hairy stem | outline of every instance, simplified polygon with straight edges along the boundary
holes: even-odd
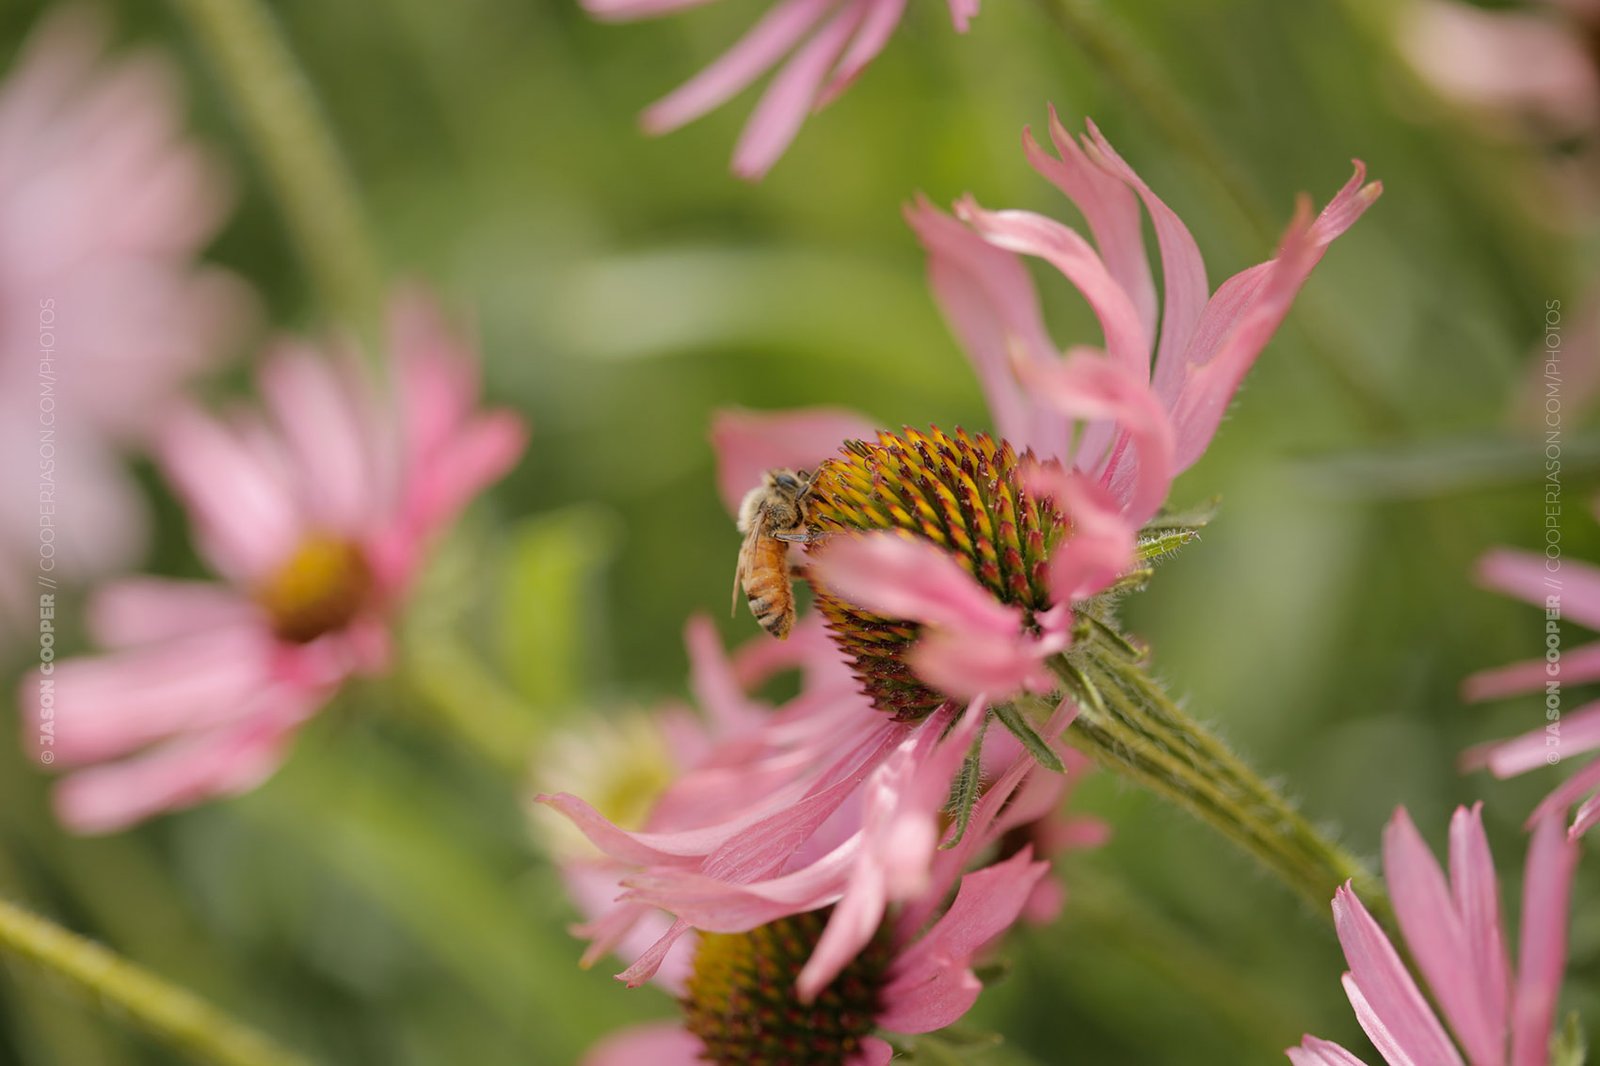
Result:
[[[339,320],[366,334],[374,327],[381,280],[375,254],[352,181],[312,90],[271,10],[258,0],[173,0],[208,55],[257,154],[297,247],[326,306]]]
[[[1082,711],[1065,737],[1105,766],[1181,806],[1251,854],[1323,912],[1338,886],[1352,880],[1375,913],[1387,913],[1387,902],[1374,877],[1359,860],[1309,822],[1277,788],[1256,773],[1205,726],[1185,712],[1125,649],[1104,638],[1090,637],[1054,663],[1056,672]]]
[[[229,1066],[306,1066],[308,1060],[275,1045],[271,1040],[236,1021],[187,990],[171,984],[105,948],[60,927],[5,900],[0,900],[0,950],[22,958],[56,975],[95,1001],[117,1009],[158,1039],[186,1051],[201,1061]]]

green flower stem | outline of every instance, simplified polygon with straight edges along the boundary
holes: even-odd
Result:
[[[381,282],[378,262],[352,181],[312,90],[271,10],[258,0],[173,0],[214,64],[218,77],[262,163],[271,189],[323,301],[336,318],[359,331],[365,340],[376,328]]]
[[[1043,0],[1048,14],[1152,121],[1166,141],[1187,156],[1216,183],[1240,228],[1254,241],[1265,241],[1275,248],[1284,226],[1256,189],[1211,136],[1206,123],[1158,65],[1128,39],[1124,31],[1105,15],[1103,0]],[[1335,315],[1321,310],[1314,299],[1302,299],[1299,314],[1308,324],[1304,333],[1309,350],[1358,406],[1373,427],[1390,434],[1404,426],[1405,412],[1371,383],[1370,376],[1351,364],[1345,353],[1360,348],[1345,339],[1348,333]]]
[[[65,979],[92,999],[118,1009],[151,1034],[205,1062],[234,1066],[306,1066],[308,1060],[281,1048],[262,1035],[238,1023],[192,993],[167,982],[101,946],[68,931],[5,900],[0,900],[0,950],[16,955]]]
[[[1101,764],[1180,805],[1251,854],[1324,913],[1337,886],[1353,880],[1370,910],[1386,916],[1388,903],[1374,877],[1361,862],[1305,819],[1281,792],[1257,774],[1208,729],[1185,712],[1146,671],[1141,662],[1107,639],[1091,635],[1055,662],[1056,672],[1082,710],[1065,737]]]

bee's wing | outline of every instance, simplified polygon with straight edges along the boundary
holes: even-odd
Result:
[[[736,615],[744,577],[748,569],[750,559],[766,524],[766,507],[759,508],[751,523],[740,548],[733,585],[730,611],[730,615]]]

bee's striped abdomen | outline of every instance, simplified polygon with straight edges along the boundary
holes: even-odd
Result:
[[[787,566],[787,543],[763,535],[753,547],[744,574],[743,586],[752,613],[763,628],[775,637],[782,639],[787,637],[795,618],[794,597]]]

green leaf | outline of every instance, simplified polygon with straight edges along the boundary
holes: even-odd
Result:
[[[1013,704],[1000,704],[993,708],[994,715],[1023,745],[1040,765],[1047,769],[1057,772],[1065,772],[1065,767],[1058,757],[1025,719]]]
[[[1164,512],[1147,523],[1139,533],[1136,550],[1137,559],[1141,563],[1155,562],[1169,557],[1188,544],[1199,539],[1200,532],[1214,519],[1219,499],[1214,497],[1197,507],[1180,511]]]

